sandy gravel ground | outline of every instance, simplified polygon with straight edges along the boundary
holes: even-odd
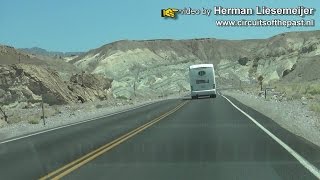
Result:
[[[264,97],[260,97],[251,93],[239,91],[234,90],[234,91],[229,90],[227,91],[223,91],[222,94],[231,96],[246,105],[250,107],[272,119],[277,123],[284,128],[297,135],[306,139],[320,147],[320,116],[314,112],[309,110],[308,106],[311,102],[307,100],[301,101],[302,100],[279,101],[275,99],[271,99],[265,100]]]

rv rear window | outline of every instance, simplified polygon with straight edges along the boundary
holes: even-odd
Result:
[[[196,84],[209,83],[209,80],[196,80]]]

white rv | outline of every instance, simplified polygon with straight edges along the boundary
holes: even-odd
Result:
[[[216,98],[216,88],[215,73],[213,64],[198,64],[196,65],[191,65],[189,68],[190,85],[191,89],[191,95],[192,99],[198,98],[200,96],[209,96],[212,98]]]

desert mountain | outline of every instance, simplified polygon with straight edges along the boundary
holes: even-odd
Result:
[[[226,40],[210,38],[202,39],[176,40],[164,39],[160,40],[130,41],[126,40],[114,42],[67,60],[51,58],[47,56],[29,54],[8,46],[0,46],[0,64],[8,66],[2,68],[4,76],[8,70],[14,74],[21,69],[25,72],[31,69],[44,73],[30,75],[44,80],[46,75],[58,73],[48,81],[58,82],[65,90],[60,91],[62,97],[67,97],[64,103],[72,102],[81,92],[69,97],[71,91],[76,91],[81,88],[68,87],[69,83],[77,82],[81,71],[87,74],[96,74],[100,77],[91,77],[91,83],[101,84],[105,81],[112,84],[98,93],[100,93],[111,87],[111,92],[114,97],[128,99],[134,96],[142,96],[146,97],[167,95],[173,93],[178,93],[189,91],[188,72],[188,67],[193,64],[202,63],[214,63],[216,70],[218,87],[231,84],[240,80],[244,83],[255,83],[258,76],[263,75],[265,84],[271,84],[275,82],[292,82],[319,81],[320,77],[319,71],[320,65],[320,31],[311,31],[307,32],[296,32],[284,33],[265,39],[239,40]],[[57,88],[53,85],[47,90]],[[16,66],[23,64],[33,66]]]
[[[25,53],[16,49],[15,48],[10,46],[0,45],[0,64],[13,64],[18,63],[35,64],[42,65],[46,64],[46,62],[41,60],[38,58],[34,56],[27,53]]]
[[[66,62],[64,59],[60,59],[54,58],[47,56],[32,54],[30,54],[10,46],[0,45],[0,65],[10,65],[19,63],[26,64],[30,64],[40,66],[45,68],[49,68],[58,72],[63,79],[68,80],[72,74],[73,73],[79,73],[79,69],[75,66],[71,64]]]
[[[64,52],[52,51],[48,51],[48,50],[37,47],[34,47],[30,48],[20,48],[19,50],[23,51],[30,54],[46,56],[53,57],[62,57],[77,56],[83,53],[84,52]]]
[[[217,70],[217,78],[220,85],[226,85],[232,81],[243,81],[249,83],[255,82],[258,76],[263,75],[265,84],[281,81],[311,81],[320,79],[320,75],[317,71],[320,64],[318,59],[320,52],[320,31],[310,31],[308,32],[296,32],[284,33],[265,39],[239,40],[226,40],[210,38],[204,39],[176,40],[162,40],[130,41],[126,40],[114,42],[92,50],[70,61],[72,63],[81,69],[94,73],[100,73],[105,75],[114,79],[112,86],[115,96],[121,96],[128,97],[132,96],[136,89],[136,94],[153,94],[158,95],[184,91],[189,89],[188,80],[188,66],[197,63],[213,63]]]

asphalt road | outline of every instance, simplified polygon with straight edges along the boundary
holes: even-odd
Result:
[[[261,180],[294,179],[317,179],[310,171],[281,145],[222,97],[218,95],[217,99],[177,100],[168,100],[117,115],[49,132],[7,143],[0,144],[0,179],[37,179],[43,177],[48,179],[63,177],[63,179],[149,179],[185,179],[257,179]],[[305,159],[316,167],[320,169],[320,151],[318,147],[298,137],[283,129],[271,120],[259,113],[230,98],[232,102],[251,116]]]

